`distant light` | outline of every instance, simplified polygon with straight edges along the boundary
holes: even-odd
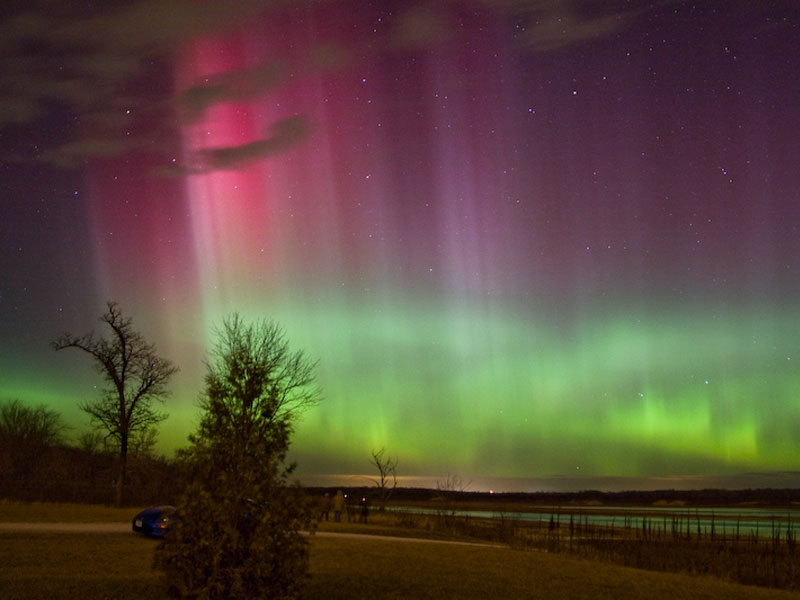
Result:
[[[489,493],[492,494],[494,493],[494,490],[489,490]]]

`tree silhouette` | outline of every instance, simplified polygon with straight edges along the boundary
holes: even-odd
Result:
[[[158,411],[153,405],[154,401],[163,402],[169,393],[167,386],[170,377],[179,370],[168,360],[157,355],[154,345],[147,343],[141,334],[134,329],[132,319],[124,317],[116,302],[107,302],[107,311],[99,320],[110,328],[109,337],[100,337],[91,332],[78,337],[66,332],[51,343],[56,351],[68,348],[80,349],[93,357],[95,368],[107,384],[98,400],[81,402],[80,408],[89,414],[95,425],[106,432],[106,438],[112,438],[119,448],[119,456],[116,486],[116,504],[122,505],[126,474],[128,450],[131,439],[145,435],[148,430],[166,418],[165,414]]]
[[[0,444],[12,446],[32,446],[45,447],[61,443],[64,426],[61,422],[61,417],[59,413],[49,409],[45,406],[29,407],[15,399],[0,403]]]
[[[16,400],[0,401],[0,474],[0,496],[34,493],[40,489],[41,478],[37,470],[45,463],[48,452],[51,448],[63,442],[63,432],[65,428],[61,421],[60,414],[43,406],[29,407]]]
[[[293,424],[300,410],[316,403],[320,397],[313,376],[314,365],[301,351],[291,353],[280,327],[267,321],[247,325],[236,313],[224,321],[209,361],[201,405],[204,410],[197,433],[190,436],[191,445],[179,455],[187,480],[186,490],[177,503],[179,521],[158,549],[156,564],[166,572],[167,594],[177,598],[296,598],[308,564],[306,543],[298,531],[311,517],[299,487],[289,486],[287,480],[294,466],[284,464]]]
[[[396,470],[398,462],[398,457],[385,456],[385,448],[382,448],[378,451],[373,450],[371,453],[371,463],[379,470],[379,480],[373,480],[379,491],[381,502],[381,509],[385,508],[385,503],[390,497],[392,493],[397,486],[397,481]],[[389,480],[391,477],[391,487]]]

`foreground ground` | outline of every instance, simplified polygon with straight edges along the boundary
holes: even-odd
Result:
[[[796,598],[798,594],[732,584],[708,578],[641,571],[560,555],[514,550],[502,547],[459,545],[373,538],[311,537],[311,577],[306,590],[306,598],[332,600],[348,598],[615,598],[760,599]],[[114,533],[100,527],[96,533],[48,533],[45,528],[38,531],[0,531],[0,598],[15,599],[75,598],[96,599],[162,598],[159,575],[150,569],[156,541],[129,533]],[[28,506],[0,504],[0,521],[27,521],[119,523],[129,520],[131,511],[62,506]]]

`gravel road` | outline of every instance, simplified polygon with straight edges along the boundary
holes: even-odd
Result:
[[[6,531],[15,532],[60,533],[118,533],[131,531],[132,526],[130,522],[96,523],[98,522],[83,523],[77,522],[0,522],[0,532]]]
[[[131,522],[100,523],[94,522],[87,523],[72,522],[0,522],[0,532],[62,533],[122,533],[131,532]],[[411,542],[491,547],[503,547],[502,545],[482,543],[419,538],[349,533],[344,533],[317,531],[314,535],[318,537],[332,537],[373,540],[386,540],[396,542]]]

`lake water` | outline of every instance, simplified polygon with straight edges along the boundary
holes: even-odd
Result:
[[[601,526],[660,529],[670,532],[674,525],[678,530],[696,535],[699,531],[705,536],[710,534],[713,526],[714,535],[739,536],[758,535],[768,537],[775,531],[780,533],[781,539],[785,539],[788,530],[796,537],[800,532],[800,509],[750,508],[735,507],[717,508],[633,507],[626,506],[571,507],[539,507],[529,512],[506,512],[479,510],[464,510],[446,511],[431,508],[393,507],[388,510],[418,514],[451,514],[455,516],[483,519],[508,519],[546,523],[551,521],[560,528],[569,527],[570,518],[577,527],[578,522]]]

